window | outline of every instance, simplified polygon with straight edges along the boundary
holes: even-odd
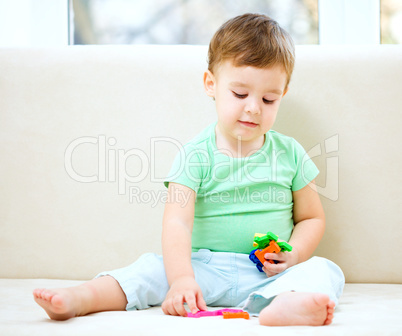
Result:
[[[275,19],[291,34],[297,44],[318,44],[318,0],[250,0],[150,0],[144,1],[122,0],[72,0],[74,32],[73,43],[78,44],[207,44],[218,27],[225,21],[237,15],[249,12],[263,13]]]
[[[381,0],[381,43],[388,44],[402,44],[402,0]]]

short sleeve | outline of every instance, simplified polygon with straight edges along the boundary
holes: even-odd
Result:
[[[184,185],[192,189],[197,193],[199,189],[203,179],[205,167],[209,166],[209,158],[208,154],[196,147],[191,145],[187,145],[182,147],[179,152],[176,156],[173,163],[169,173],[164,181],[164,185],[168,188],[169,183],[172,182]]]
[[[292,181],[292,191],[296,191],[301,189],[309,183],[316,178],[319,173],[319,170],[301,145],[294,139],[294,151],[296,167],[297,167],[295,175]]]

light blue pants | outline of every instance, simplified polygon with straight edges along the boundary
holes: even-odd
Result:
[[[316,257],[292,267],[274,277],[267,277],[265,273],[259,272],[254,264],[249,259],[247,254],[219,252],[212,252],[207,249],[192,253],[192,264],[197,282],[201,288],[205,300],[208,306],[231,307],[240,307],[254,315],[258,315],[261,310],[269,304],[276,295],[286,291],[315,292],[326,293],[337,305],[339,297],[342,293],[345,281],[342,271],[336,264],[324,258]],[[126,309],[131,310],[143,309],[161,305],[169,289],[164,268],[162,256],[150,253],[142,256],[134,263],[127,267],[108,272],[102,272],[97,277],[109,275],[117,280],[125,294],[128,302]]]

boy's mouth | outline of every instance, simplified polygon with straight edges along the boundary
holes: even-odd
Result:
[[[239,120],[239,123],[247,127],[254,128],[258,126],[258,124],[252,122],[244,121]]]

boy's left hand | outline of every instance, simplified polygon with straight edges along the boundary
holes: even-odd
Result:
[[[267,261],[264,264],[263,270],[269,278],[276,275],[297,264],[298,264],[298,255],[297,250],[293,248],[294,249],[290,252],[268,253],[264,254],[265,259],[277,261],[279,263],[274,263],[272,264]]]

